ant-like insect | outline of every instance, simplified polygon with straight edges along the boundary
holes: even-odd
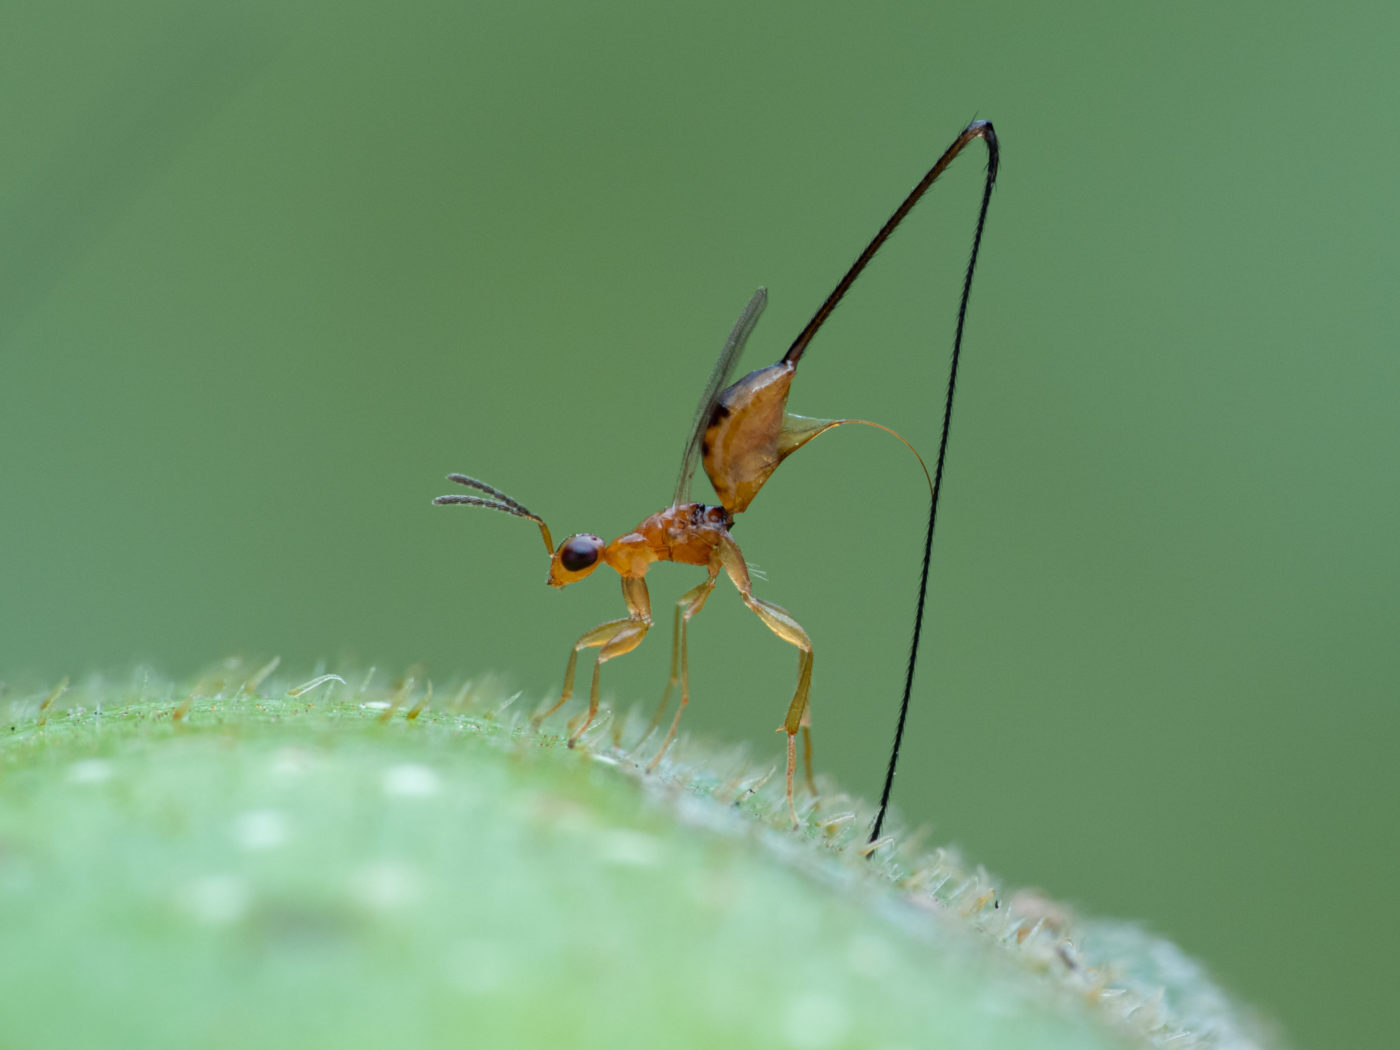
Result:
[[[609,544],[590,532],[571,535],[556,548],[544,520],[486,482],[454,472],[447,478],[487,495],[441,495],[433,503],[474,505],[503,511],[536,522],[551,558],[547,584],[558,589],[587,576],[604,562],[619,573],[628,616],[598,625],[579,638],[570,654],[559,701],[535,719],[536,724],[570,700],[579,651],[598,647],[586,715],[572,727],[568,745],[573,747],[597,715],[601,665],[638,647],[653,623],[645,574],[653,562],[670,561],[704,567],[709,575],[676,602],[671,679],[643,740],[657,727],[679,680],[681,700],[663,743],[646,771],[654,770],[673,740],[681,714],[689,701],[687,624],[705,604],[722,571],[731,579],[744,602],[772,632],[800,650],[797,686],[781,728],[787,735],[786,797],[794,826],[798,824],[793,797],[797,731],[803,729],[806,779],[812,791],[809,693],[812,673],[812,640],[786,609],[753,595],[749,571],[731,531],[735,515],[746,509],[782,460],[828,429],[851,422],[875,426],[910,444],[888,427],[858,419],[814,419],[787,413],[786,403],[797,366],[809,343],[880,247],[957,155],[976,138],[988,147],[988,165],[977,223],[959,304],[939,448],[933,478],[929,479],[930,507],[914,629],[895,737],[871,842],[879,837],[888,803],[912,687],[924,611],[931,552],[967,303],[998,164],[998,144],[990,122],[978,121],[967,126],[886,221],[779,361],[727,385],[731,372],[766,303],[766,292],[760,287],[730,333],[703,394],[685,450],[672,503]],[[688,492],[697,459],[702,461],[719,500],[715,506],[690,501]]]

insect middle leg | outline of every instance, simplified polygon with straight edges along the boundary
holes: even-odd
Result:
[[[639,645],[652,625],[649,596],[644,580],[639,577],[622,577],[623,596],[630,612],[627,618],[606,622],[585,633],[576,643],[569,657],[560,701],[531,721],[537,726],[561,707],[571,698],[578,654],[585,648],[600,647],[593,671],[588,711],[579,725],[572,726],[568,746],[572,748],[594,719],[599,705],[600,666],[612,658],[629,652]]]
[[[708,579],[685,593],[676,603],[673,636],[673,650],[670,677],[661,701],[638,745],[645,741],[658,727],[678,680],[681,684],[681,697],[679,705],[668,732],[658,752],[647,768],[648,773],[653,772],[672,742],[681,716],[689,700],[687,629],[689,620],[702,609],[717,581],[719,565],[710,565]]]

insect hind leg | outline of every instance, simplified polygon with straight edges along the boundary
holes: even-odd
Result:
[[[794,827],[799,825],[794,803],[793,784],[796,762],[795,738],[800,728],[804,735],[805,771],[809,789],[815,795],[816,791],[810,765],[810,689],[813,661],[812,643],[810,637],[797,621],[782,607],[753,595],[747,567],[737,546],[729,537],[719,550],[722,563],[745,603],[777,636],[798,648],[799,662],[797,686],[780,730],[788,734],[786,782],[786,797]]]

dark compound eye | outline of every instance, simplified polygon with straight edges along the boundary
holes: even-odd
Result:
[[[601,544],[597,537],[582,535],[568,539],[560,548],[559,557],[564,568],[571,572],[577,572],[591,567],[597,560],[600,552]]]

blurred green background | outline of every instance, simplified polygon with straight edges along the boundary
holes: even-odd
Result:
[[[306,670],[425,665],[436,679],[495,672],[532,702],[557,690],[573,639],[623,610],[614,577],[551,594],[534,528],[502,515],[428,506],[450,469],[489,478],[567,532],[621,533],[668,501],[693,405],[730,324],[760,282],[772,297],[744,365],[774,361],[899,198],[971,117],[994,119],[1004,157],[971,310],[923,659],[896,800],[901,812],[1009,879],[1166,932],[1306,1045],[1361,1044],[1395,963],[1372,893],[1397,872],[1400,495],[1396,271],[1396,7],[1378,2],[1284,12],[1275,5],[737,4],[94,4],[10,4],[0,60],[0,474],[0,673],[17,687],[145,662],[180,676],[232,653]],[[926,497],[911,458],[885,434],[847,429],[823,438],[785,466],[737,527],[747,557],[768,573],[757,592],[789,608],[814,637],[817,764],[854,793],[876,793],[901,680]],[[812,346],[793,391],[794,411],[885,421],[932,455],[947,352],[983,165],[979,146],[930,194]],[[693,629],[691,730],[742,742],[777,763],[794,658],[722,585]],[[670,658],[667,621],[639,651],[607,668],[605,691],[621,705],[654,703]],[[699,577],[664,565],[648,577],[659,613]]]

